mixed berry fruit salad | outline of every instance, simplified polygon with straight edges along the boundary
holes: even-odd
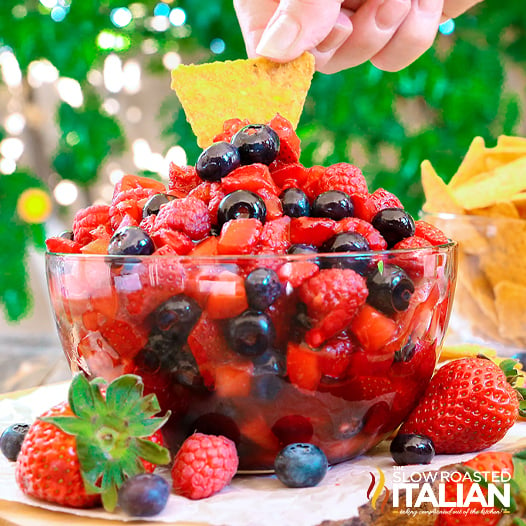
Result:
[[[300,142],[289,122],[278,114],[268,124],[252,124],[235,118],[224,123],[224,130],[200,156],[195,166],[171,166],[168,188],[154,179],[125,175],[116,186],[110,205],[93,205],[76,213],[71,231],[48,239],[47,269],[50,294],[61,341],[73,369],[109,380],[128,372],[142,376],[146,390],[156,393],[163,410],[171,410],[171,418],[162,430],[173,451],[193,432],[224,435],[236,443],[242,469],[271,469],[278,452],[289,443],[308,442],[322,449],[331,464],[351,458],[371,448],[399,425],[415,405],[430,381],[449,316],[456,270],[455,246],[435,227],[411,217],[397,197],[381,188],[370,193],[361,170],[350,163],[305,167],[299,162]]]

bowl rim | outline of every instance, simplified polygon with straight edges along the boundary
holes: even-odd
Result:
[[[462,214],[446,212],[422,212],[421,217],[424,220],[431,217],[447,220],[466,220],[474,222],[489,223],[506,222],[526,224],[526,218],[516,217],[496,216],[492,216],[473,214]]]
[[[278,259],[287,262],[295,262],[300,261],[312,262],[318,258],[329,259],[346,257],[351,258],[377,257],[384,256],[401,255],[415,253],[432,253],[436,252],[451,253],[458,247],[458,241],[450,239],[447,243],[422,247],[395,249],[343,252],[337,252],[331,253],[323,252],[308,254],[275,254],[271,253],[255,254],[190,255],[167,254],[163,255],[122,255],[71,253],[65,253],[45,251],[46,260],[55,258],[103,260],[108,261],[114,260],[131,262],[135,260],[145,261],[169,259],[175,259],[182,262],[191,261],[204,262],[208,261],[215,262],[238,260],[244,261],[255,260],[261,260],[265,261]]]

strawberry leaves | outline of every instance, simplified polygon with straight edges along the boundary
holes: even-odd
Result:
[[[87,492],[101,494],[103,506],[108,511],[112,511],[116,508],[118,490],[125,480],[144,471],[141,459],[154,464],[165,465],[171,460],[167,449],[147,439],[159,429],[169,418],[169,411],[163,417],[154,417],[161,410],[155,394],[143,395],[144,386],[140,377],[135,375],[124,375],[115,379],[108,385],[104,396],[100,388],[101,382],[99,378],[90,382],[80,373],[72,380],[67,399],[75,416],[57,416],[42,418],[43,421],[56,425],[64,432],[75,436],[77,453],[85,486]]]

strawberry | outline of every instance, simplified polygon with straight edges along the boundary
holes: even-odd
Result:
[[[73,240],[63,238],[58,236],[56,237],[51,237],[45,240],[47,251],[55,253],[80,253],[82,245],[77,242]]]
[[[154,464],[167,464],[170,459],[168,450],[158,444],[157,430],[165,423],[169,416],[153,417],[160,409],[155,395],[143,396],[143,384],[139,376],[124,375],[109,383],[103,395],[99,379],[90,382],[80,373],[71,382],[68,400],[48,410],[32,424],[26,436],[16,462],[15,473],[16,481],[24,494],[64,506],[81,508],[97,506],[101,500],[106,510],[111,511],[116,507],[118,490],[125,480],[150,468],[150,464],[145,464],[139,460]]]
[[[289,163],[297,162],[300,156],[300,140],[295,132],[291,123],[285,118],[278,114],[268,123],[276,132],[280,140],[280,148],[277,159]]]
[[[187,195],[190,191],[199,185],[202,181],[197,174],[194,166],[179,166],[173,163],[170,163],[169,170],[169,188],[170,192],[174,191],[182,193],[183,195]]]
[[[130,321],[122,319],[111,319],[102,324],[99,329],[101,334],[116,352],[123,358],[132,359],[146,344],[148,340],[148,331],[140,325]]]
[[[513,359],[503,361],[500,367],[490,360],[482,358],[464,358],[446,363],[433,377],[424,395],[417,406],[409,416],[401,428],[401,433],[414,433],[428,436],[433,440],[437,454],[457,454],[477,451],[487,448],[500,440],[516,421],[519,413],[526,410],[524,401],[519,402],[519,395],[512,386],[520,376],[514,367],[516,363]]]
[[[469,494],[472,486],[477,483],[482,494],[487,498],[488,492],[486,487],[487,483],[492,482],[499,486],[504,484],[500,481],[516,478],[514,486],[520,491],[520,486],[525,484],[519,471],[524,471],[525,460],[519,458],[525,453],[523,452],[515,456],[507,452],[496,452],[491,451],[481,453],[468,461],[456,466],[458,472],[463,473],[469,472],[473,479],[481,481],[476,483],[467,479],[459,481],[448,480],[445,484],[445,502],[456,502],[459,489],[458,485],[463,486],[462,493],[464,497]],[[470,503],[468,508],[462,509],[451,507],[441,507],[439,517],[436,526],[497,526],[504,515],[503,510],[496,507],[489,508],[483,507],[481,502],[475,500]],[[514,498],[519,495],[514,495],[512,490],[513,502],[510,511],[516,511],[522,516],[521,510],[512,510],[518,505]],[[508,514],[506,517],[511,521],[512,517]],[[519,521],[512,524],[521,524]]]

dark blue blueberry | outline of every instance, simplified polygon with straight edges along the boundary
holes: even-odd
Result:
[[[249,307],[256,310],[264,310],[274,303],[283,292],[283,287],[279,278],[276,272],[269,268],[257,268],[248,275],[245,280],[245,288]]]
[[[221,201],[218,208],[217,216],[219,227],[230,220],[241,218],[254,218],[259,220],[263,223],[266,218],[266,207],[263,199],[256,194],[246,190],[238,190],[226,195]]]
[[[264,353],[253,358],[254,370],[254,374],[272,374],[281,376],[285,376],[286,372],[286,364],[284,355],[275,349],[267,349]]]
[[[66,239],[72,241],[74,240],[74,233],[71,231],[66,230],[66,231],[61,232],[59,235],[60,238]]]
[[[261,400],[275,400],[282,388],[284,383],[284,379],[274,374],[258,374],[253,376],[251,388],[251,392],[254,397]]]
[[[321,247],[321,251],[328,253],[349,252],[366,252],[370,250],[370,246],[365,237],[358,233],[354,232],[343,232],[335,235],[325,242]],[[331,258],[324,258],[322,261],[324,267],[333,268],[345,268],[354,270],[360,274],[364,273],[369,266],[370,258],[365,255],[363,256],[354,256]]]
[[[272,346],[275,336],[275,330],[271,319],[264,313],[252,310],[248,310],[236,317],[228,320],[227,331],[228,338],[232,349],[240,354],[248,356],[256,356],[264,353],[266,349]]]
[[[196,172],[201,179],[211,182],[217,182],[241,165],[240,153],[235,146],[226,142],[223,141],[214,143],[202,152],[197,161],[196,166]]]
[[[397,465],[428,464],[432,461],[435,455],[435,450],[433,442],[429,437],[417,434],[398,434],[392,441],[390,447],[390,451],[393,458]]]
[[[409,362],[413,357],[416,351],[416,345],[409,336],[407,343],[399,350],[395,351],[394,356],[394,362]]]
[[[280,143],[279,137],[275,131],[269,126],[264,124],[251,124],[242,128],[232,137],[231,142],[239,151],[242,165],[257,163],[269,165],[275,160],[279,151]]]
[[[337,190],[329,190],[318,195],[315,199],[312,205],[311,212],[311,217],[324,217],[336,220],[340,220],[347,217],[352,217],[354,213],[354,206],[350,196],[344,192]]]
[[[141,517],[153,516],[158,514],[165,508],[171,491],[170,486],[164,478],[158,475],[151,473],[144,473],[134,476],[126,480],[120,488],[118,492],[118,504],[123,511],[130,516]]]
[[[382,235],[390,248],[400,241],[415,234],[415,223],[411,215],[401,208],[387,208],[378,212],[373,218],[371,223]]]
[[[295,320],[302,328],[307,329],[311,329],[313,326],[313,320],[309,317],[305,303],[299,301],[296,306],[296,311]]]
[[[157,215],[159,211],[161,206],[177,198],[172,195],[164,193],[160,193],[152,196],[147,200],[143,208],[142,216],[145,218],[150,215]]]
[[[153,326],[168,339],[171,339],[182,344],[184,342],[201,315],[201,308],[197,302],[192,298],[183,294],[179,294],[170,298],[158,307],[153,313]]]
[[[308,443],[294,443],[286,446],[280,451],[276,457],[274,464],[275,473],[279,480],[287,486],[296,488],[316,486],[324,477],[328,469],[328,462],[326,456],[322,450],[316,446]]]
[[[131,226],[126,226],[115,232],[110,240],[108,247],[108,254],[113,255],[149,255],[153,253],[155,249],[153,241],[147,233],[139,227]]]
[[[302,254],[317,254],[318,250],[314,246],[306,244],[293,244],[288,248],[287,253],[291,255]]]
[[[411,297],[415,290],[414,284],[404,270],[396,265],[385,264],[379,268],[378,267],[368,274],[367,279],[367,284],[369,292],[367,302],[372,306],[386,314],[391,315],[397,312],[406,310],[409,306]]]
[[[280,196],[280,200],[282,204],[283,214],[292,217],[300,217],[309,216],[310,212],[310,205],[306,194],[300,189],[292,187],[283,191]]]
[[[9,426],[3,431],[0,437],[0,450],[7,459],[11,461],[16,461],[21,448],[22,443],[29,429],[29,425],[22,423],[17,423]]]

